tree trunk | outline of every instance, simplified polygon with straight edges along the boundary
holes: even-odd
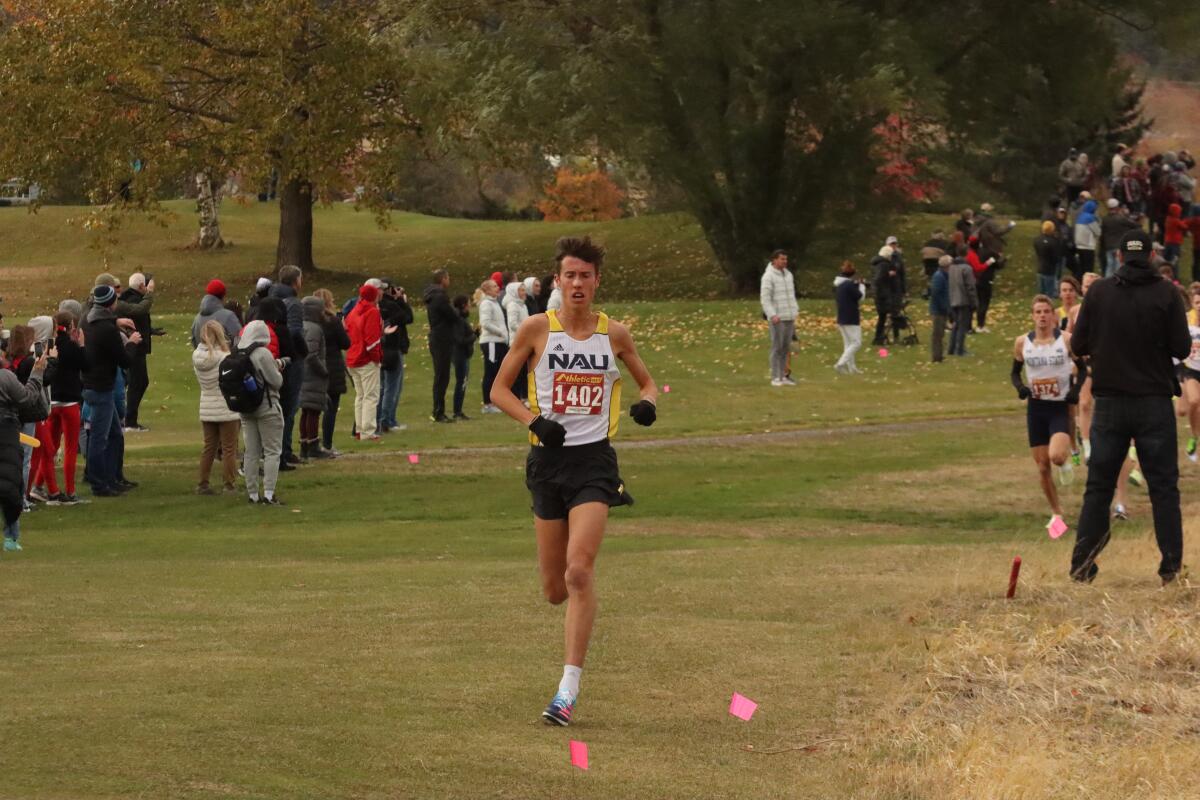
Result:
[[[312,253],[313,233],[313,186],[309,181],[298,178],[291,178],[284,184],[279,192],[280,214],[280,224],[277,251],[277,267],[296,265],[306,272],[315,270]]]
[[[195,181],[198,189],[197,206],[199,217],[199,229],[195,243],[196,247],[202,249],[217,249],[225,246],[220,230],[219,215],[222,184],[212,180],[208,171],[195,174]]]

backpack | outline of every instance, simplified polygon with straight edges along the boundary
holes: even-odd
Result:
[[[266,396],[266,386],[251,362],[251,354],[264,345],[257,343],[244,350],[239,350],[225,357],[219,365],[218,385],[229,409],[239,413],[253,413],[260,407]]]

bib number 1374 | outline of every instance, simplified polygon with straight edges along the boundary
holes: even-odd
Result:
[[[555,413],[571,415],[598,415],[602,413],[605,387],[603,375],[566,372],[556,372],[554,378],[552,397],[552,409]]]

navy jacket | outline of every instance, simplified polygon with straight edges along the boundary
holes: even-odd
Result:
[[[930,286],[930,293],[929,312],[931,315],[950,316],[950,306],[949,279],[947,271],[940,268],[931,275]]]
[[[845,276],[838,276],[834,282],[834,291],[837,310],[837,325],[861,325],[861,319],[859,306],[863,295],[860,283],[853,279]]]

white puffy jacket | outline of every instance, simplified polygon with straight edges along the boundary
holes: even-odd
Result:
[[[795,292],[793,275],[789,269],[780,270],[768,264],[761,280],[760,289],[760,299],[763,312],[768,320],[776,315],[783,321],[794,321],[798,314],[798,306]]]
[[[239,413],[230,410],[219,388],[219,364],[229,353],[211,349],[202,342],[192,354],[193,367],[201,388],[199,414],[201,422],[227,422],[240,420]]]
[[[509,344],[510,338],[504,313],[497,299],[485,296],[479,303],[479,316],[481,332],[480,344],[497,343]]]
[[[510,342],[515,339],[516,333],[519,327],[529,316],[526,304],[519,296],[519,288],[522,284],[514,282],[506,285],[504,301],[507,314],[507,324]]]

